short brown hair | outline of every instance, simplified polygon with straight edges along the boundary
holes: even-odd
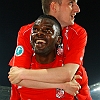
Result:
[[[50,4],[53,2],[58,2],[60,5],[62,2],[62,0],[41,0],[43,12],[44,14],[48,14],[50,10]]]

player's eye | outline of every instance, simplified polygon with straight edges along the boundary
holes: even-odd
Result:
[[[73,1],[70,1],[69,4],[71,6],[73,6]]]
[[[48,28],[44,28],[42,31],[48,34],[51,32],[51,29],[47,27]]]

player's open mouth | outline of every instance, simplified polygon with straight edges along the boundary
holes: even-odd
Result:
[[[46,44],[47,42],[44,40],[37,40],[36,39],[35,46],[39,48],[43,48]]]
[[[36,44],[42,43],[46,43],[46,41],[44,40],[36,40]]]

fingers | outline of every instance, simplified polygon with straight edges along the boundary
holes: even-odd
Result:
[[[83,78],[79,75],[75,75],[74,77],[75,81],[77,79],[81,79]]]
[[[68,83],[71,84],[66,87],[65,86],[65,90],[64,88],[65,92],[67,92],[67,93],[72,95],[75,96],[78,94],[79,94],[79,89],[80,91],[81,87],[78,82],[77,83],[74,79],[73,81]],[[66,85],[66,84],[65,83],[65,85]]]
[[[75,96],[80,93],[79,92],[79,91],[77,91],[72,95]]]
[[[76,94],[80,93],[78,92],[80,91],[76,91]]]
[[[77,90],[81,89],[81,88],[80,84],[76,81]]]
[[[11,67],[9,72],[8,73],[9,75],[12,71],[13,73],[14,67]]]
[[[76,91],[74,94],[75,97],[78,93],[79,95],[79,91]]]
[[[79,91],[81,88],[80,84],[76,81],[75,82],[76,85],[74,86],[76,87],[74,92],[74,96],[75,96],[80,93],[79,92]]]
[[[81,87],[79,83],[74,79],[72,82],[73,82],[75,87],[76,87],[76,91],[77,90],[81,89]]]
[[[19,68],[15,66],[13,67],[11,67],[9,72],[7,73],[10,75],[14,73],[15,71],[19,70]]]
[[[82,89],[81,88],[80,84],[78,82],[77,89],[78,90]]]
[[[73,81],[76,86],[77,86],[77,90],[81,89],[81,87],[79,83],[77,82],[75,78],[81,79],[80,75],[75,75],[75,76],[72,81],[72,83]]]
[[[81,89],[81,86],[79,84],[79,89]]]
[[[15,66],[16,67],[12,67],[11,66],[10,71],[18,70],[19,68]]]

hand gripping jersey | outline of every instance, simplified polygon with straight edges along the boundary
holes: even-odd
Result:
[[[81,68],[85,69],[82,66],[82,64],[85,48],[87,40],[87,34],[84,28],[83,28],[75,23],[74,25],[67,27],[66,27],[62,30],[63,42],[63,49],[64,53],[63,60],[63,64],[71,63],[75,63],[80,65],[79,69]],[[27,25],[22,27],[19,32],[18,35],[17,42],[17,46],[15,50],[15,53],[12,59],[10,60],[9,65],[11,66],[15,66],[27,68],[30,68],[32,60],[32,58],[34,51],[33,51],[31,46],[30,43],[30,35],[33,24],[34,23]],[[79,100],[91,100],[90,94],[88,93],[90,93],[88,87],[88,81],[87,76],[85,71],[80,71],[78,72],[77,73],[82,76],[82,80],[81,84],[79,84],[83,86],[81,87],[84,87],[84,91],[86,92],[83,93],[81,88],[80,93],[78,96]],[[70,100],[75,100],[73,99],[67,99]],[[84,77],[86,78],[83,79],[83,77]],[[84,84],[84,85],[82,84],[83,82]],[[11,99],[14,100],[16,99]],[[55,100],[57,99],[52,99]],[[82,73],[84,72],[84,74]],[[69,97],[71,97],[70,95]],[[64,100],[63,98],[62,100]],[[65,95],[66,97],[66,94]]]

